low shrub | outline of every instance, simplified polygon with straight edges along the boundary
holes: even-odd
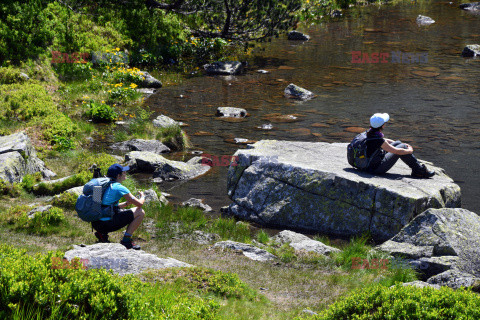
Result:
[[[10,183],[0,179],[0,195],[3,195],[13,197],[19,197],[21,193],[21,188],[19,184],[15,183]]]
[[[9,84],[18,83],[22,83],[26,80],[24,78],[20,76],[21,70],[16,68],[10,67],[0,67],[0,84]]]
[[[53,183],[49,183],[41,182],[34,186],[32,190],[34,194],[39,195],[55,195],[65,191],[71,188],[76,187],[83,185],[89,181],[92,177],[92,173],[88,171],[83,171],[83,172],[73,175],[62,181]]]
[[[14,317],[24,319],[30,314],[34,314],[37,319],[130,319],[134,320],[159,319],[217,319],[217,312],[219,305],[214,301],[200,298],[187,292],[180,292],[163,285],[144,283],[133,276],[129,275],[122,277],[112,274],[104,269],[83,269],[80,263],[68,263],[69,267],[60,267],[58,262],[64,255],[60,252],[50,252],[44,255],[39,254],[32,256],[26,254],[25,250],[20,250],[4,244],[0,244],[0,319],[10,319]]]
[[[270,238],[268,234],[262,229],[257,235],[257,239],[260,243],[264,244],[268,244],[270,240]]]
[[[86,104],[86,116],[91,119],[95,122],[105,122],[107,123],[115,121],[116,117],[118,116],[113,107],[107,104],[103,103],[93,102],[91,102]]]
[[[25,175],[22,179],[22,183],[21,184],[22,188],[28,192],[32,192],[35,184],[37,184],[42,178],[42,174],[39,172],[37,172],[33,174],[29,174]]]
[[[73,210],[75,209],[75,205],[78,197],[75,193],[69,192],[62,192],[58,197],[54,197],[52,204],[55,206],[64,208],[69,210]]]
[[[33,217],[29,217],[27,213],[33,209],[31,206],[20,205],[11,207],[4,214],[0,215],[0,221],[13,227],[13,229],[18,230],[25,231],[32,234],[44,235],[58,232],[61,226],[65,221],[65,217],[61,208],[53,207],[46,211],[35,213]]]
[[[241,222],[237,223],[237,221],[233,218],[218,218],[213,221],[210,227],[209,231],[215,233],[219,234],[221,238],[226,240],[228,239],[237,241],[242,242],[251,242],[251,235],[249,225],[245,223]]]
[[[412,319],[427,320],[450,319],[476,319],[480,318],[480,298],[477,294],[465,289],[454,290],[445,286],[440,289],[428,288],[418,288],[411,286],[404,287],[400,285],[392,287],[377,286],[359,289],[333,304],[326,310],[320,314],[313,317],[311,319],[333,320],[342,319],[366,319]]]

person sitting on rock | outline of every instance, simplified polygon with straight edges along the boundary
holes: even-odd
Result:
[[[100,243],[109,243],[108,237],[108,233],[115,231],[127,226],[124,236],[120,243],[128,249],[134,249],[139,250],[141,246],[135,245],[132,241],[132,234],[140,225],[144,217],[145,213],[142,207],[145,201],[144,193],[140,191],[140,198],[134,197],[127,188],[121,184],[126,178],[126,173],[129,169],[129,166],[124,167],[118,164],[114,164],[108,168],[107,176],[113,180],[110,186],[105,191],[102,200],[102,205],[108,206],[113,204],[114,214],[111,218],[101,218],[100,220],[92,222],[92,227],[96,230],[95,235]],[[137,207],[134,209],[122,209],[131,204]],[[123,196],[128,201],[120,203],[118,203]]]
[[[384,138],[383,130],[386,122],[390,121],[388,113],[376,113],[370,117],[370,128],[367,132],[367,157],[370,157],[376,150],[380,148],[380,151],[371,161],[367,171],[376,174],[383,174],[392,168],[399,158],[412,169],[411,176],[421,178],[428,178],[433,176],[435,172],[427,169],[426,165],[420,163],[413,154],[413,147],[403,142]]]

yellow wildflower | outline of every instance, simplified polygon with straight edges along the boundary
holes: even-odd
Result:
[[[138,86],[134,83],[131,83],[130,87],[133,89],[134,89]]]
[[[119,49],[117,46],[116,51],[120,51],[120,47]]]

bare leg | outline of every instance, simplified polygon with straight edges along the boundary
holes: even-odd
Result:
[[[143,219],[145,214],[144,210],[140,207],[137,207],[134,211],[134,219],[128,226],[126,230],[127,233],[132,234],[140,225]]]

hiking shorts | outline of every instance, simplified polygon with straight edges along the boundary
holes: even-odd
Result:
[[[101,233],[106,234],[110,232],[116,231],[130,224],[134,219],[134,214],[132,209],[116,209],[114,214],[111,220],[105,221],[100,221],[102,220],[92,222],[92,228]]]

